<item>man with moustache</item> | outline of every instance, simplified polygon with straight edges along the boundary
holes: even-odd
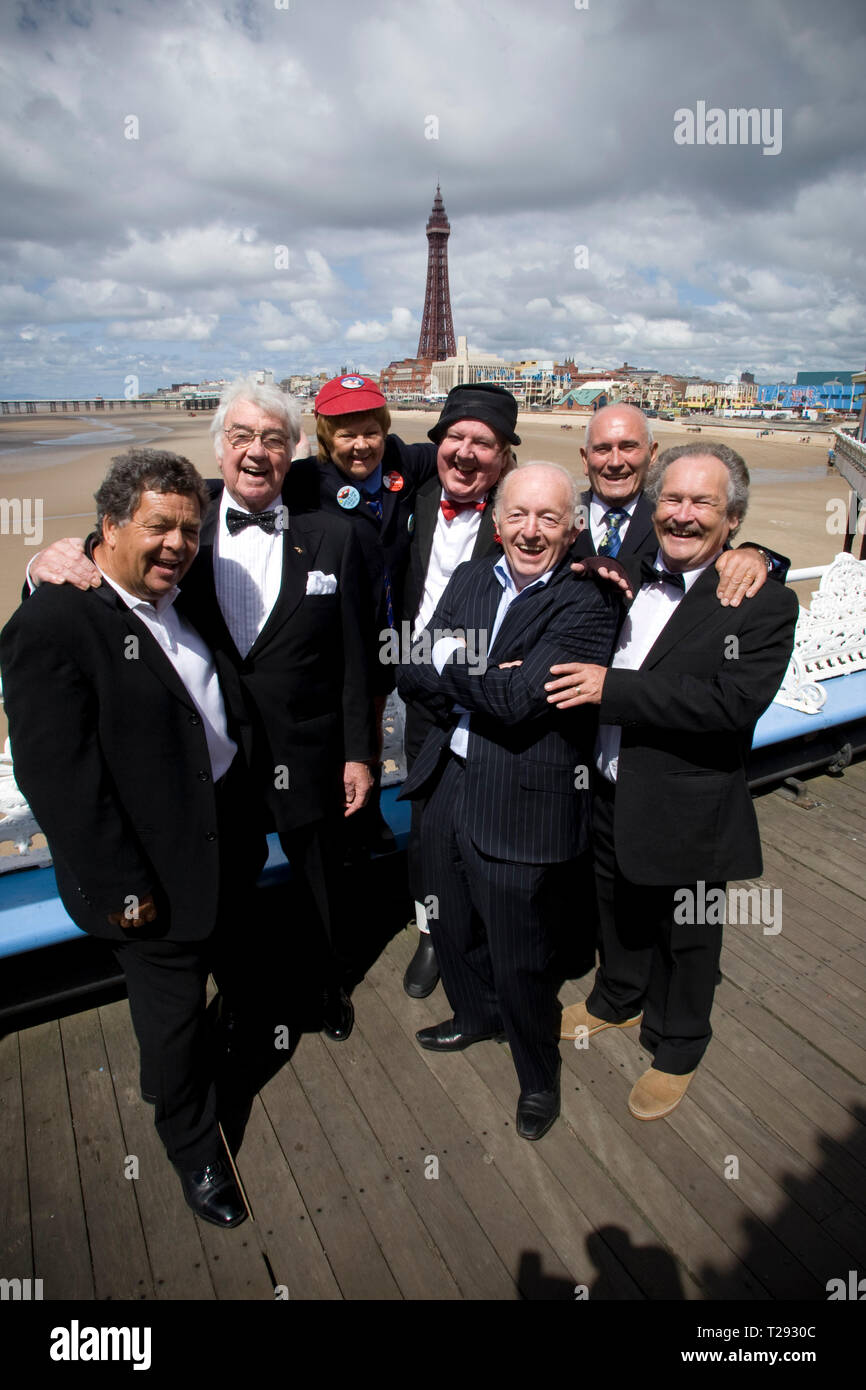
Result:
[[[512,446],[521,444],[515,430],[518,406],[513,394],[489,382],[453,387],[436,424],[427,434],[437,446],[437,475],[419,489],[415,506],[413,543],[410,548],[403,609],[405,619],[412,624],[413,637],[425,629],[456,567],[465,561],[500,552],[493,517],[493,502],[498,482],[513,463]],[[414,898],[420,941],[404,976],[404,990],[413,998],[429,996],[437,984],[439,972],[421,889],[421,827],[424,801],[414,800],[411,811],[411,825],[407,857],[410,890]],[[409,771],[435,721],[429,710],[410,696],[406,700],[405,749]]]
[[[680,1103],[711,1037],[710,1017],[722,940],[721,914],[697,910],[730,879],[754,878],[762,872],[761,846],[745,772],[755,723],[778,689],[792,652],[798,607],[795,596],[781,584],[769,584],[737,607],[723,608],[717,597],[714,563],[746,514],[750,476],[741,457],[726,445],[696,442],[667,450],[650,469],[645,494],[654,507],[655,556],[630,562],[635,598],[622,627],[611,664],[573,663],[552,665],[549,700],[562,710],[591,706],[599,713],[592,837],[603,948],[594,986],[586,1000],[563,1010],[562,1037],[573,1041],[611,1027],[641,1026],[640,1042],[654,1056],[652,1065],[633,1086],[628,1103],[631,1114],[642,1121],[663,1118]]]
[[[529,1140],[541,1139],[559,1114],[559,1058],[556,1044],[553,915],[575,858],[585,850],[588,832],[588,793],[575,771],[588,763],[593,723],[550,710],[545,688],[550,662],[557,657],[607,661],[619,612],[612,590],[574,580],[568,562],[578,501],[574,480],[559,465],[537,462],[518,467],[503,480],[493,507],[505,554],[459,565],[420,640],[433,640],[432,660],[407,660],[401,667],[397,688],[430,708],[436,717],[400,795],[425,798],[422,881],[427,899],[438,905],[429,922],[454,1018],[416,1034],[421,1046],[443,1053],[506,1034],[521,1087],[517,1113],[517,1133]],[[483,634],[484,666],[467,664],[467,650]]]
[[[213,1064],[205,1024],[205,984],[210,967],[222,983],[234,970],[225,964],[257,866],[257,841],[250,834],[249,787],[227,719],[212,653],[193,624],[179,584],[194,560],[209,492],[186,458],[142,448],[114,459],[97,495],[97,530],[89,549],[97,585],[85,588],[45,586],[20,606],[0,636],[0,658],[16,779],[48,839],[62,903],[79,928],[111,941],[126,978],[132,1020],[140,1045],[142,1095],[154,1105],[156,1128],[180,1176],[186,1201],[201,1218],[225,1228],[241,1224],[247,1212],[227,1159],[217,1122]]]
[[[613,403],[598,410],[587,422],[585,444],[580,451],[590,488],[580,496],[584,523],[573,548],[575,560],[594,555],[627,563],[631,556],[654,555],[657,544],[653,524],[653,508],[643,491],[647,473],[657,453],[658,443],[653,441],[648,419],[636,406]],[[789,562],[770,551],[748,543],[736,550],[727,549],[715,564],[719,575],[718,596],[722,604],[736,606],[746,597],[752,597],[764,583],[768,573],[778,570],[783,578]]]
[[[275,826],[313,928],[323,986],[322,1027],[333,1040],[347,1039],[353,1025],[353,1007],[341,983],[342,966],[335,934],[340,916],[340,820],[362,808],[373,783],[370,767],[377,756],[369,657],[374,641],[359,549],[350,525],[340,517],[294,507],[290,462],[301,432],[298,404],[279,390],[242,377],[224,391],[210,430],[223,482],[209,484],[213,503],[202,525],[200,551],[183,585],[185,602],[198,627],[215,652],[227,697],[248,719],[245,751],[259,795],[263,827]],[[100,580],[76,541],[60,541],[41,553],[30,566],[33,582],[71,583],[84,588]]]

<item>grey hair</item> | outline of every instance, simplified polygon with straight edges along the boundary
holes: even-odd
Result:
[[[742,456],[727,445],[719,442],[703,442],[695,441],[666,449],[649,468],[644,491],[654,506],[658,503],[666,470],[675,461],[682,458],[708,456],[715,458],[724,464],[728,470],[727,515],[729,519],[738,518],[734,531],[738,529],[747,512],[749,497],[750,478],[748,468]]]
[[[170,452],[144,448],[135,448],[113,458],[107,473],[95,495],[97,506],[97,528],[101,536],[105,519],[118,526],[130,521],[138,509],[143,492],[170,493],[197,497],[202,514],[207,508],[211,499],[204,481],[189,459]]]
[[[527,469],[541,467],[552,470],[561,475],[568,484],[574,525],[576,525],[581,507],[580,487],[577,479],[566,468],[559,464],[544,460],[527,460],[508,470],[501,478],[493,505],[493,516],[498,519],[506,480]]]
[[[619,409],[633,411],[641,417],[646,434],[648,446],[653,446],[653,435],[649,420],[640,408],[627,403],[611,402],[590,416],[585,427],[585,449],[588,451],[592,426],[602,411]]]
[[[232,406],[240,401],[245,401],[281,420],[289,440],[287,453],[292,454],[301,436],[301,407],[296,399],[288,395],[275,386],[258,383],[253,375],[235,379],[222,393],[218,408],[211,425],[215,452],[218,459],[222,459],[223,447],[223,430],[227,415]]]

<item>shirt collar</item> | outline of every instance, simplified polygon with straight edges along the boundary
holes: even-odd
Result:
[[[507,562],[507,557],[503,554],[494,564],[493,569],[499,583],[504,590],[515,595],[525,593],[538,586],[547,584],[555,571],[556,566],[550,569],[530,584],[526,585],[522,590],[518,590]]]
[[[631,518],[642,494],[638,493],[629,503],[624,504],[604,502],[593,490],[591,497],[591,502],[594,507],[598,508],[602,516],[606,516],[609,511],[614,510],[626,512]]]
[[[161,616],[164,611],[173,605],[181,590],[177,585],[155,600],[148,600],[132,594],[127,591],[109,576],[97,565],[97,567],[105,582],[113,588],[129,608],[147,607]]]
[[[359,483],[359,487],[361,491],[367,494],[375,494],[381,491],[382,483],[382,464],[380,463],[369,477]]]

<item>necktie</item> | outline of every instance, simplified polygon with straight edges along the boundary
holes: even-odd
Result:
[[[264,511],[255,514],[243,512],[229,507],[226,511],[226,523],[229,534],[233,536],[248,526],[253,525],[259,526],[262,530],[269,534],[275,534],[277,514],[275,510]]]
[[[670,584],[685,592],[685,585],[682,573],[672,573],[666,570],[657,570],[648,558],[644,558],[641,563],[641,583],[656,583],[661,582]]]
[[[383,567],[383,579],[386,604],[387,622],[390,629],[394,626],[391,576],[387,562]],[[381,522],[383,514],[381,497],[366,493],[364,499],[377,520]]]
[[[483,512],[486,504],[484,500],[477,502],[458,502],[444,496],[440,502],[441,510],[447,522],[451,522],[457,514],[470,510],[474,510],[478,512]]]
[[[619,532],[619,528],[628,518],[628,512],[619,508],[612,508],[607,511],[605,518],[607,529],[598,547],[598,555],[614,558],[618,555],[622,542]]]

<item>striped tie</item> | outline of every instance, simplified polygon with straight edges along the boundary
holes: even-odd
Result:
[[[606,514],[605,520],[607,527],[606,532],[598,547],[597,555],[615,558],[618,554],[622,543],[619,531],[620,527],[624,521],[628,519],[628,511],[618,508],[610,508]]]

